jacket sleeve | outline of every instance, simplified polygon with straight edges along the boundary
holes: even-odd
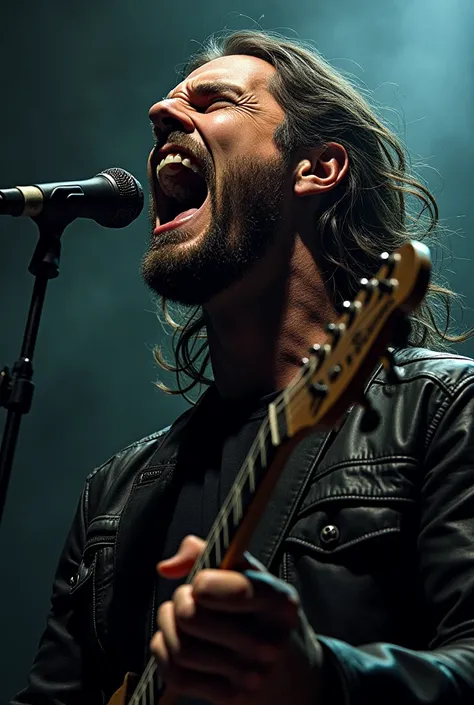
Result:
[[[80,644],[71,632],[73,613],[72,598],[70,594],[70,579],[77,574],[84,547],[87,523],[87,495],[88,485],[86,484],[61,556],[54,580],[50,609],[45,630],[41,638],[35,660],[29,675],[28,686],[10,701],[10,705],[77,705],[82,702],[91,705],[103,705],[102,693],[90,683],[85,682],[84,655]]]
[[[323,678],[324,692],[330,695],[317,705],[470,705],[474,702],[474,376],[463,379],[440,404],[435,415],[436,427],[430,428],[431,438],[426,456],[421,491],[421,515],[418,536],[419,580],[430,623],[431,637],[428,651],[410,650],[390,643],[373,643],[356,647],[333,638],[319,637],[324,653]]]

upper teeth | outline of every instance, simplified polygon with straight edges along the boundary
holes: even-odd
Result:
[[[178,153],[176,154],[169,154],[161,160],[156,169],[156,174],[158,178],[161,169],[168,164],[175,163],[180,163],[184,166],[190,169],[196,173],[202,176],[201,170],[195,163],[191,162],[190,158]]]

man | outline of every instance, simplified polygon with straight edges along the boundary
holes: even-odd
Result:
[[[150,109],[156,144],[149,161],[152,239],[142,267],[146,283],[160,296],[188,306],[184,325],[173,323],[179,333],[175,365],[182,394],[205,379],[209,359],[215,381],[191,412],[186,412],[174,425],[121,451],[88,478],[55,578],[51,610],[27,689],[13,699],[13,705],[94,705],[108,701],[127,671],[142,671],[152,653],[169,692],[190,702],[199,699],[219,704],[402,703],[463,705],[474,701],[474,486],[473,455],[474,365],[466,358],[413,346],[432,341],[437,330],[425,306],[413,316],[411,345],[396,352],[398,379],[387,379],[382,369],[374,371],[366,392],[379,416],[377,429],[363,433],[361,409],[351,409],[337,433],[314,432],[295,448],[287,466],[296,474],[305,471],[298,502],[285,526],[285,507],[266,515],[274,551],[266,552],[263,533],[238,571],[201,570],[191,583],[178,586],[203,550],[205,539],[266,414],[267,406],[294,376],[308,347],[326,339],[325,324],[336,319],[340,303],[356,291],[358,277],[376,272],[378,255],[408,240],[411,230],[405,199],[410,192],[419,198],[435,226],[437,207],[428,191],[406,172],[404,156],[396,137],[377,119],[363,98],[314,52],[264,33],[239,32],[207,47],[168,96]],[[146,692],[132,702],[149,702]]]

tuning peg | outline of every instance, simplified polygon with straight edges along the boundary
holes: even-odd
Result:
[[[402,259],[399,253],[395,253],[389,254],[388,252],[384,252],[379,256],[383,263],[387,265],[388,269],[387,277],[390,277],[396,264]]]
[[[391,350],[387,350],[382,358],[382,362],[384,369],[386,373],[386,378],[389,385],[395,385],[399,383],[401,379],[396,366],[393,353]]]
[[[383,279],[379,280],[379,290],[384,293],[392,293],[397,287],[399,282],[395,279]]]
[[[318,356],[320,355],[322,346],[319,344],[313,344],[308,350],[308,354],[316,356]]]
[[[325,397],[328,391],[328,387],[324,383],[319,382],[313,383],[309,385],[309,389],[315,400],[320,400]]]
[[[373,293],[378,287],[379,281],[375,278],[370,279],[364,278],[360,279],[359,284],[360,288],[365,291],[367,295],[367,299],[369,299]]]
[[[332,349],[331,345],[327,344],[322,345],[318,344],[313,344],[308,350],[308,354],[313,357],[317,359],[317,366],[318,368],[329,353],[330,353]],[[301,359],[301,363],[304,367],[311,359],[305,356]]]
[[[332,349],[331,345],[327,344],[319,345],[321,344],[313,344],[308,350],[308,354],[317,358],[320,365],[324,359],[331,353]],[[309,358],[302,358],[307,361]]]
[[[378,426],[380,422],[380,416],[379,412],[375,410],[368,398],[364,396],[360,403],[364,410],[361,420],[360,426],[362,433],[369,433],[375,430]]]
[[[359,301],[355,302],[352,302],[348,300],[345,300],[342,305],[342,312],[348,314],[348,325],[351,325],[355,317],[357,311],[361,308],[361,304]]]
[[[338,378],[342,371],[342,369],[341,365],[337,364],[330,368],[328,375],[329,379],[333,382]]]
[[[332,336],[332,341],[333,347],[337,343],[341,335],[345,329],[345,324],[341,323],[337,324],[333,323],[327,323],[324,328],[326,332]]]

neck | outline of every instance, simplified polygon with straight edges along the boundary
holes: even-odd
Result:
[[[326,337],[324,325],[337,317],[325,291],[320,273],[312,256],[300,237],[296,237],[290,252],[280,249],[272,252],[254,267],[248,276],[211,301],[205,308],[209,346],[215,381],[220,394],[230,400],[266,394],[286,387],[295,375],[309,347],[316,343],[322,343]]]

